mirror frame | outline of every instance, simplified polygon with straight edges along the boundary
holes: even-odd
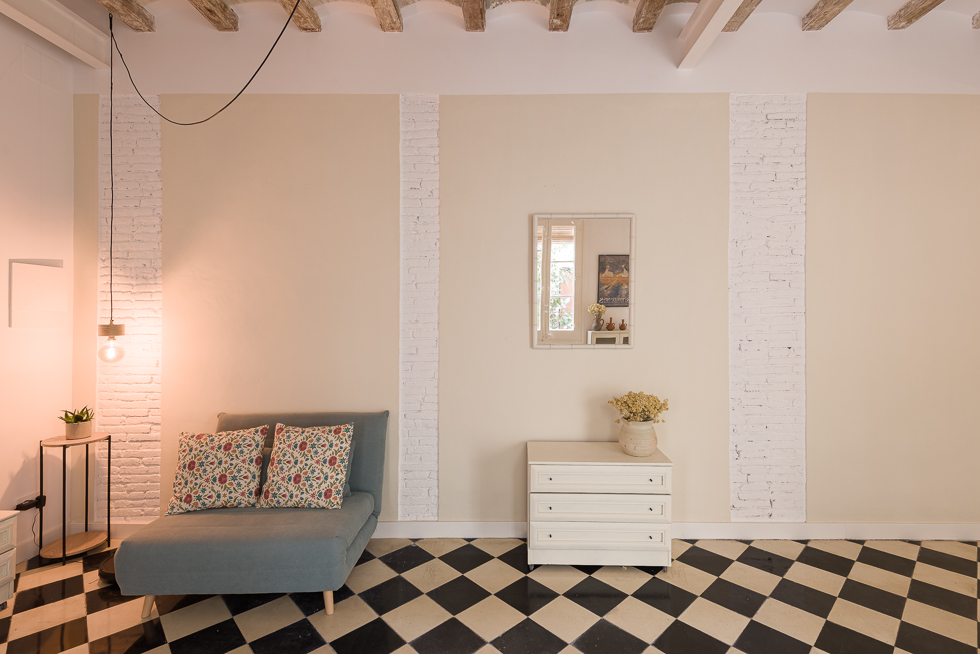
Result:
[[[564,214],[538,213],[530,216],[529,278],[530,314],[530,336],[532,348],[549,350],[558,349],[633,349],[635,344],[636,330],[635,304],[636,274],[635,250],[636,228],[635,214],[629,213]],[[630,299],[629,316],[630,343],[626,345],[592,344],[538,344],[535,317],[538,310],[538,301],[536,283],[536,231],[539,221],[544,219],[576,220],[581,219],[626,219],[630,220],[629,253],[630,269],[629,292]]]

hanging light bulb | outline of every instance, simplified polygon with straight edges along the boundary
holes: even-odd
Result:
[[[125,349],[116,341],[116,337],[125,335],[125,325],[115,324],[113,319],[114,307],[113,282],[113,238],[114,216],[114,152],[112,144],[113,138],[114,115],[113,100],[113,83],[112,52],[110,48],[110,81],[109,142],[110,181],[109,254],[109,298],[110,320],[108,324],[99,324],[98,329],[99,337],[108,337],[106,342],[98,351],[98,356],[103,362],[112,363],[120,361],[125,356]],[[112,32],[112,14],[109,15],[110,33]]]
[[[109,324],[99,325],[99,336],[108,336],[107,342],[98,350],[98,355],[101,360],[107,363],[113,363],[117,362],[123,358],[125,354],[125,348],[115,341],[115,337],[125,335],[125,325],[117,325],[111,319]]]

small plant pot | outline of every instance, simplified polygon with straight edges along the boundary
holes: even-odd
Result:
[[[633,422],[623,419],[619,435],[619,442],[621,447],[626,454],[636,457],[644,457],[652,455],[658,448],[658,440],[653,421],[641,421]]]
[[[87,422],[73,423],[65,423],[65,436],[67,440],[77,440],[86,438],[92,436],[92,421],[85,421]]]

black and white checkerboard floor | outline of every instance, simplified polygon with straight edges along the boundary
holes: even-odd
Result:
[[[667,571],[617,567],[543,566],[527,572],[525,543],[517,539],[436,540],[373,540],[343,589],[336,593],[336,614],[326,617],[321,594],[159,597],[151,618],[140,621],[140,598],[124,597],[98,581],[97,567],[103,555],[96,554],[68,564],[20,570],[15,598],[0,615],[0,654],[217,653],[458,654],[651,654],[730,654],[855,653],[976,654],[978,642],[978,550],[976,542],[820,541],[674,541],[675,564]]]

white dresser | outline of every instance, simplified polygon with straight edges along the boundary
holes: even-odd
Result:
[[[669,566],[671,562],[671,461],[659,450],[649,457],[633,457],[625,454],[617,442],[527,442],[528,477],[528,565],[565,564],[639,566]]]
[[[5,607],[6,603],[13,597],[16,562],[16,518],[19,512],[13,511],[0,511],[0,610]]]

